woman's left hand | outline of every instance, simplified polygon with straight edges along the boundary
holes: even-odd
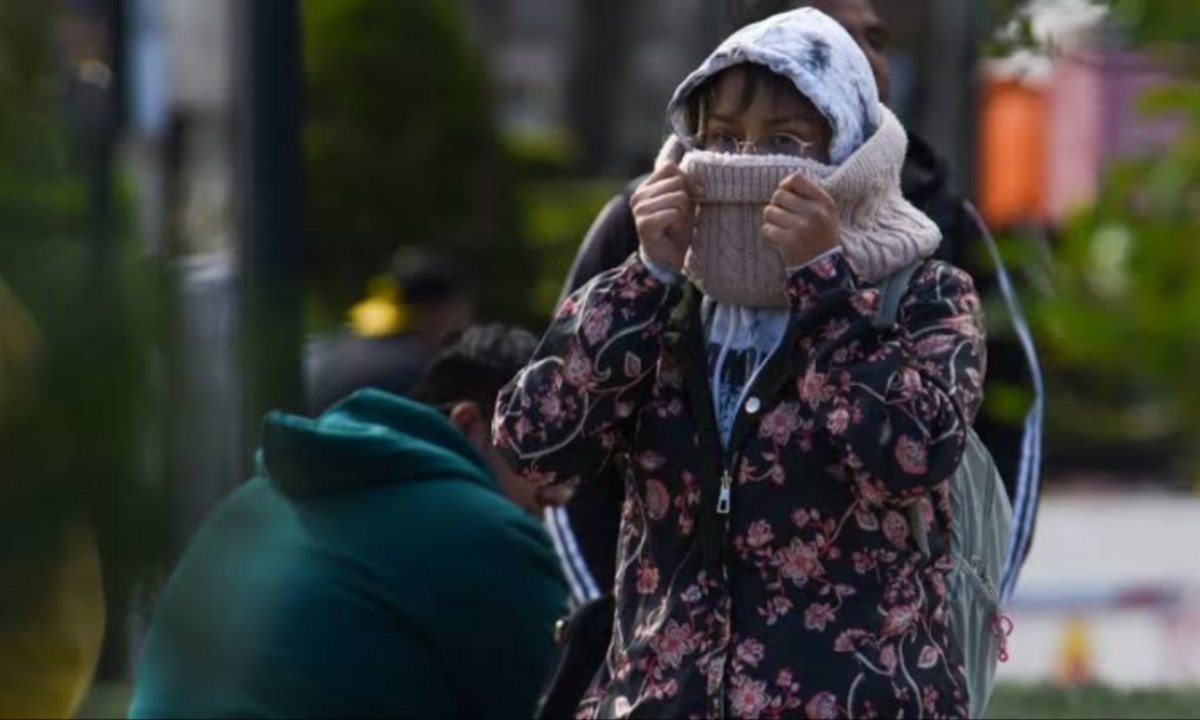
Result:
[[[782,182],[764,213],[763,235],[780,253],[786,266],[790,268],[803,266],[815,258],[837,247],[840,243],[838,214],[835,202],[820,186],[797,172]]]

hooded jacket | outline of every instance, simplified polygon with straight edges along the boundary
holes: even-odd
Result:
[[[565,610],[565,590],[551,546],[541,526],[504,498],[482,460],[460,432],[430,408],[378,391],[359,391],[315,420],[275,412],[266,418],[258,475],[223,502],[198,532],[166,586],[143,650],[130,717],[514,717],[530,715],[553,654],[553,626]]]
[[[967,712],[961,653],[948,629],[946,614],[949,514],[946,480],[961,458],[966,432],[982,397],[984,352],[979,303],[968,275],[939,261],[927,261],[915,275],[895,325],[878,322],[879,291],[855,273],[844,254],[834,254],[792,273],[788,286],[790,317],[786,334],[738,407],[728,442],[723,444],[712,408],[700,297],[692,286],[667,284],[637,257],[595,279],[565,301],[534,360],[500,396],[494,430],[497,441],[535,482],[572,484],[595,478],[607,461],[621,459],[625,499],[617,549],[616,620],[610,650],[579,713],[585,717],[961,716]],[[754,25],[742,40],[792,43],[787,33],[804,31],[788,12],[775,28]],[[756,47],[739,46],[737,34],[719,50],[754,60]],[[928,556],[917,549],[912,537],[921,532],[934,540]],[[924,528],[909,528],[906,511],[917,504]],[[855,150],[843,163],[847,173],[862,172]],[[893,155],[892,179],[899,184],[900,158]]]
[[[933,257],[970,271],[982,296],[998,290],[994,267],[985,260],[984,237],[987,231],[955,185],[946,163],[926,140],[910,132],[901,181],[903,196],[937,224],[943,239]],[[579,603],[594,600],[605,590],[616,569],[616,542],[622,497],[620,477],[582,485],[566,508],[552,509],[547,520],[560,545],[571,550],[562,554],[563,567]],[[981,413],[974,426],[994,457],[1015,509],[1014,528],[1020,535],[1008,568],[1005,585],[1006,593],[1011,593],[1032,543],[1041,479],[1040,460],[1042,439],[1040,425],[1002,421]],[[558,301],[559,305],[595,277],[624,263],[640,247],[629,198],[645,177],[634,180],[603,207],[579,246]],[[1006,320],[1006,332],[988,337],[989,381],[1021,387],[1032,397],[1039,396],[1040,367],[1032,343],[1023,346],[1009,338],[1017,335],[1015,320]],[[1008,300],[1019,308],[1019,299],[1012,295]]]

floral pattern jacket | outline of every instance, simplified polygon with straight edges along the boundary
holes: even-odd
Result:
[[[980,304],[969,275],[940,261],[928,261],[916,272],[894,325],[878,318],[879,289],[860,282],[840,254],[794,272],[788,288],[793,310],[789,335],[754,384],[737,419],[727,452],[717,438],[705,363],[698,293],[691,285],[664,285],[635,256],[622,266],[600,276],[565,300],[533,360],[500,395],[494,425],[495,441],[534,483],[578,483],[609,462],[621,463],[626,485],[619,551],[614,636],[606,661],[579,711],[579,717],[964,717],[967,703],[961,653],[947,626],[949,503],[946,481],[960,461],[968,428],[982,400],[985,355]],[[913,540],[919,531],[928,538],[928,555]],[[922,517],[925,528],[909,527],[909,517]]]

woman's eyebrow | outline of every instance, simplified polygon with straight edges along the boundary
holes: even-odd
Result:
[[[773,126],[789,124],[795,122],[812,122],[814,119],[810,113],[799,112],[773,118],[767,120],[765,124]]]

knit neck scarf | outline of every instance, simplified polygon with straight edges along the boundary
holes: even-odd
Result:
[[[781,257],[761,236],[764,209],[782,181],[798,171],[816,182],[832,196],[838,208],[841,248],[857,277],[869,283],[878,282],[902,267],[933,254],[941,240],[937,225],[903,198],[900,188],[900,174],[907,147],[907,134],[893,114],[884,107],[880,128],[839,166],[828,166],[809,160],[780,156],[733,155],[691,150],[682,157],[681,169],[701,182],[706,192],[698,212],[696,232],[684,268],[694,283],[715,302],[750,308],[787,308],[787,270]]]

